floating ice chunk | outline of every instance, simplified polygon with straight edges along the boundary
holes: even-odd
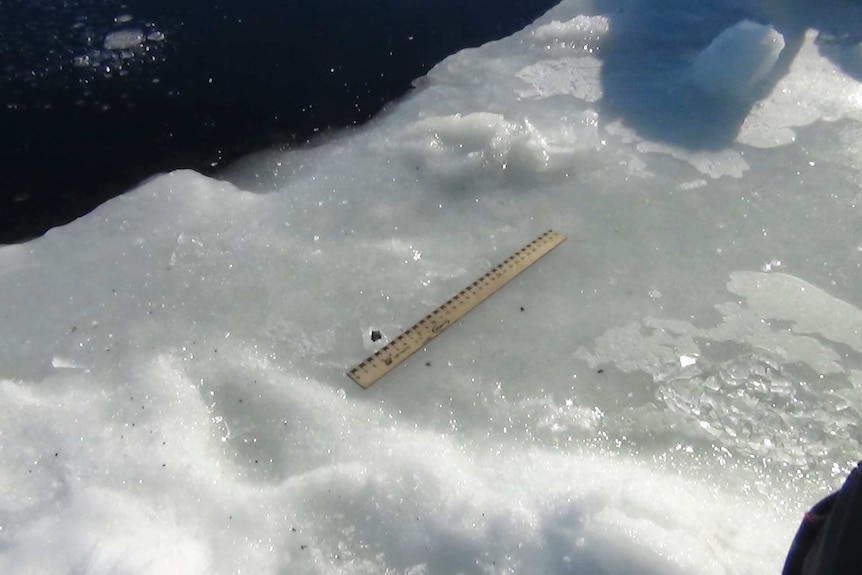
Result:
[[[785,45],[783,36],[772,27],[745,20],[725,30],[705,49],[699,54],[694,63],[692,72],[695,82],[700,89],[714,96],[736,100],[744,100],[750,98],[770,73]]]
[[[73,65],[80,68],[83,67],[87,67],[91,65],[91,56],[88,54],[83,54],[77,55],[73,58]]]
[[[139,29],[125,29],[107,34],[103,45],[106,50],[120,50],[136,48],[144,44],[145,38],[144,32]]]

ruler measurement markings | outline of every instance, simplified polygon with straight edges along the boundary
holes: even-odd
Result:
[[[565,240],[565,236],[553,230],[549,230],[499,264],[448,300],[348,372],[348,376],[363,388],[369,387],[396,366],[423,347],[522,272]]]

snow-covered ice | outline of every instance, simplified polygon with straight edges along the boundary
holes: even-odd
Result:
[[[0,572],[60,574],[365,573],[777,574],[804,508],[839,484],[859,454],[862,395],[862,251],[860,237],[860,83],[846,63],[858,56],[858,41],[832,38],[826,51],[819,27],[793,36],[794,54],[748,54],[771,65],[740,70],[740,85],[758,81],[763,97],[703,89],[705,64],[723,70],[719,45],[757,16],[730,2],[681,3],[567,0],[513,37],[452,55],[370,125],[297,150],[263,152],[234,166],[218,181],[187,170],[161,175],[43,238],[0,250]],[[347,369],[549,227],[570,239],[371,389],[363,391],[345,376]],[[756,30],[765,39],[790,38],[787,17]],[[755,61],[730,49],[725,65]]]

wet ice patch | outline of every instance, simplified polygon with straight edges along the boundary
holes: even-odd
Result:
[[[791,322],[791,330],[797,334],[808,334],[826,338],[836,343],[848,346],[857,353],[862,354],[862,311],[850,304],[832,296],[822,289],[794,276],[782,273],[763,274],[751,272],[737,272],[732,275],[728,287],[732,292],[744,297],[751,308],[756,310],[762,317]]]
[[[632,173],[647,173],[648,164],[642,158],[649,158],[648,154],[657,154],[666,155],[687,163],[700,173],[715,179],[726,177],[740,178],[751,168],[741,153],[730,148],[725,148],[717,151],[703,150],[694,150],[669,144],[646,140],[618,120],[604,125],[604,132],[619,139],[622,143],[633,144],[639,154],[631,160],[630,165]],[[693,189],[707,184],[701,180],[696,180],[689,184],[682,184],[685,189]]]
[[[862,311],[802,280],[783,273],[734,272],[727,289],[743,298],[744,302],[726,302],[715,306],[722,316],[722,322],[712,327],[699,327],[690,322],[650,318],[608,331],[597,338],[591,348],[581,347],[576,355],[595,367],[611,364],[624,373],[647,373],[650,379],[647,389],[654,394],[655,406],[647,403],[629,411],[630,425],[652,427],[657,437],[672,429],[693,441],[711,443],[721,464],[728,462],[778,461],[798,472],[816,474],[819,461],[826,457],[840,460],[859,450],[858,422],[862,416],[862,380],[854,369],[846,367],[846,349],[852,349],[855,358],[862,356],[862,340],[857,327],[862,324]],[[848,469],[832,469],[839,476]]]
[[[526,66],[516,73],[517,77],[530,87],[515,91],[520,98],[536,98],[543,99],[563,95],[569,96],[591,103],[600,100],[603,95],[601,76],[601,61],[594,57],[570,57],[551,60],[545,60]]]
[[[715,179],[727,176],[737,178],[741,178],[750,167],[739,152],[729,149],[725,149],[717,151],[694,151],[669,145],[650,142],[642,142],[637,145],[638,151],[644,153],[657,153],[669,155],[677,159],[687,162],[699,172]]]

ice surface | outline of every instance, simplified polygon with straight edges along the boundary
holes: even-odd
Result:
[[[778,571],[803,509],[839,483],[858,454],[862,375],[859,220],[858,80],[817,49],[816,36],[804,35],[793,58],[754,105],[726,99],[722,119],[740,118],[733,130],[715,132],[711,149],[688,144],[684,133],[714,121],[671,111],[714,112],[691,77],[692,63],[740,14],[721,3],[566,2],[512,37],[449,57],[372,125],[298,150],[266,152],[237,166],[221,182],[186,170],[158,176],[74,223],[24,245],[0,248],[0,572],[117,574],[184,573],[505,573],[758,574]],[[567,233],[569,240],[373,388],[363,392],[344,375],[349,368],[548,227]],[[618,103],[636,92],[647,110],[665,110],[660,131],[635,109]],[[791,130],[794,136],[756,148],[779,130]],[[781,86],[795,89],[792,106]],[[680,96],[667,102],[656,89]]]

